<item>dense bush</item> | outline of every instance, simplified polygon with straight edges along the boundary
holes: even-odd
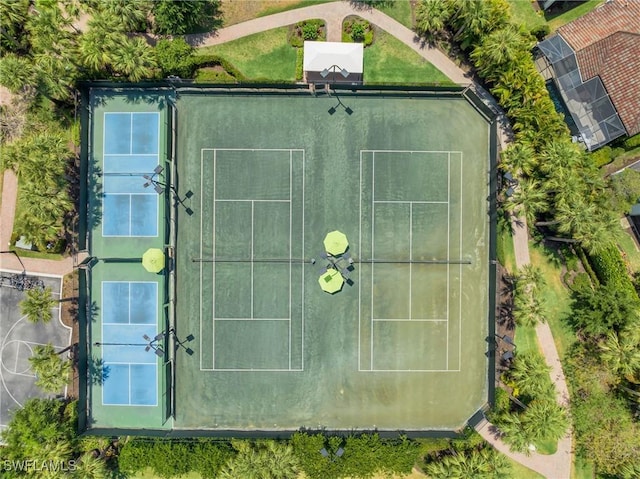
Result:
[[[299,47],[296,51],[296,69],[295,78],[298,82],[299,81],[303,79],[304,71],[303,72],[304,64],[304,49]]]
[[[194,68],[198,68],[214,66],[221,66],[223,69],[237,80],[242,81],[246,80],[246,77],[232,64],[224,58],[216,55],[195,55],[192,61]]]
[[[348,437],[344,439],[337,437],[327,437],[321,434],[310,435],[305,433],[295,433],[291,440],[294,451],[299,460],[300,466],[308,479],[338,479],[346,476],[356,478],[370,477],[375,473],[388,475],[397,474],[406,474],[410,472],[415,462],[419,447],[417,443],[404,438],[393,440],[383,440],[376,434],[371,435],[365,434]],[[325,448],[333,454],[339,447],[343,447],[344,453],[338,461],[323,457],[320,453],[320,449]]]
[[[155,0],[152,4],[152,10],[154,21],[154,31],[159,34],[168,35],[193,33],[199,30],[211,30],[217,27],[221,24],[220,0],[184,0],[180,1],[166,0]]]
[[[155,48],[157,60],[163,77],[174,75],[184,78],[191,78],[194,72],[193,57],[193,48],[187,44],[185,40],[180,37],[175,39],[163,39],[159,40]]]
[[[589,256],[589,260],[600,282],[606,285],[610,285],[620,291],[625,291],[632,297],[638,298],[638,297],[632,282],[627,272],[626,266],[619,250],[616,245],[610,245],[598,253]]]
[[[612,148],[609,146],[605,146],[595,151],[589,154],[589,155],[597,167],[603,166],[609,163],[615,159],[618,155],[624,152],[624,148]]]
[[[151,440],[139,438],[126,442],[121,448],[118,460],[120,471],[126,474],[133,474],[148,467],[152,469],[156,475],[166,479],[193,471],[197,471],[206,479],[215,478],[223,466],[234,454],[232,449],[228,443],[208,440],[202,440],[191,442],[185,442],[178,440]]]
[[[544,23],[539,25],[535,27],[530,30],[530,34],[536,38],[539,41],[543,40],[550,32],[550,28],[548,24]]]
[[[345,21],[343,24],[342,41],[347,42],[363,43],[365,47],[369,46],[373,43],[374,37],[374,30],[371,24],[365,20],[357,18],[353,18]]]
[[[304,41],[320,41],[325,39],[326,31],[324,21],[320,19],[311,19],[309,20],[302,21],[290,27],[288,34],[288,40],[290,45],[296,48],[300,48],[303,47]]]
[[[635,135],[624,140],[623,146],[624,145],[625,150],[630,150],[635,148],[640,147],[640,134]]]

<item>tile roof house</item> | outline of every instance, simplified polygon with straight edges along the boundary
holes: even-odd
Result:
[[[539,54],[536,60],[539,69],[547,81],[552,79],[575,123],[577,131],[589,150],[595,149],[620,136],[640,134],[640,0],[610,0],[586,15],[558,29],[557,33],[537,45]]]

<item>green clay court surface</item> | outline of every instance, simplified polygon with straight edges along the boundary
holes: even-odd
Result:
[[[345,94],[338,97],[295,94],[179,93],[177,101],[176,187],[180,195],[193,192],[187,203],[193,215],[178,207],[176,262],[176,325],[178,337],[192,336],[193,356],[176,351],[175,429],[273,430],[323,427],[329,429],[429,430],[458,428],[489,400],[487,344],[489,309],[489,125],[463,97]],[[321,257],[325,234],[337,229],[347,234],[354,269],[340,292],[330,295],[321,290],[318,280],[326,263]]]

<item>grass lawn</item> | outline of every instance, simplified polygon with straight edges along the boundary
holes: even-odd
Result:
[[[516,23],[525,25],[528,30],[532,29],[539,26],[544,25],[546,21],[543,15],[539,14],[533,7],[531,0],[508,0],[511,7],[511,11],[513,18],[516,22]]]
[[[223,15],[223,26],[228,26],[256,18],[290,10],[328,2],[333,0],[223,0],[221,8]]]
[[[393,18],[408,28],[412,29],[413,25],[411,1],[407,0],[396,0],[387,4],[377,7],[380,11]]]
[[[219,45],[201,48],[197,50],[197,54],[213,54],[221,56],[237,67],[247,78],[254,79],[281,80],[291,82],[295,81],[296,49],[290,46],[287,41],[288,27],[281,27],[252,35]]]
[[[364,50],[364,78],[365,84],[374,83],[425,83],[454,84],[444,74],[417,53],[394,37],[381,30],[377,29],[375,35],[373,44]]]
[[[497,253],[498,261],[506,268],[509,273],[514,274],[516,270],[515,256],[512,233],[505,227],[501,227],[499,224],[497,235]]]
[[[610,163],[602,167],[604,174],[610,174],[632,164],[637,161],[640,161],[640,146],[631,150],[625,152],[619,155]]]
[[[536,351],[540,352],[540,349],[538,345],[537,340],[536,332],[534,327],[524,326],[517,325],[516,332],[514,340],[517,346],[517,351],[519,352]]]
[[[583,3],[573,2],[578,5],[568,10],[557,13],[546,14],[545,16],[551,30],[554,31],[560,27],[582,16],[591,11],[598,6],[604,3],[605,0],[588,0]]]
[[[593,464],[576,455],[574,463],[572,468],[571,479],[592,479],[597,476],[595,476],[595,470]]]
[[[625,259],[633,272],[637,272],[640,271],[640,252],[634,240],[629,233],[625,231],[618,242],[619,247],[623,251]]]
[[[567,350],[576,340],[575,335],[564,319],[571,313],[571,306],[570,291],[563,284],[561,278],[561,267],[553,251],[535,243],[529,242],[531,262],[540,268],[546,283],[541,290],[542,297],[547,313],[547,320],[551,328],[559,355],[562,360]]]
[[[511,463],[512,467],[512,472],[511,477],[521,479],[542,479],[545,477],[507,457],[507,460]]]

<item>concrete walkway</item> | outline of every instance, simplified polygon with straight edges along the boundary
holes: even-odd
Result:
[[[249,35],[279,27],[287,26],[303,20],[318,18],[324,20],[327,27],[327,41],[341,41],[342,22],[348,15],[357,15],[396,37],[415,51],[441,71],[455,83],[466,85],[471,83],[471,79],[451,60],[439,50],[423,43],[414,32],[392,18],[375,9],[357,8],[348,2],[342,1],[310,6],[254,19],[224,28],[212,33],[189,35],[185,37],[188,43],[197,47],[211,46],[227,42]]]
[[[0,256],[0,270],[6,271],[21,272],[24,270],[31,275],[63,276],[73,271],[74,263],[78,259],[70,256],[58,261],[32,258],[20,257],[24,266],[23,266],[15,255],[7,253],[2,253]],[[17,177],[12,170],[6,169],[3,176],[2,201],[0,208],[0,247],[2,251],[7,251],[9,249],[14,222],[18,185]]]
[[[509,451],[509,447],[500,439],[499,434],[491,423],[485,421],[476,428],[483,438],[489,442],[497,449],[523,465],[551,479],[569,479],[573,460],[572,445],[572,431],[570,427],[565,437],[558,441],[557,452],[552,455],[545,455],[533,453],[529,456]],[[547,363],[551,368],[550,376],[555,386],[557,402],[565,407],[569,407],[569,396],[565,378],[550,327],[547,323],[541,323],[536,326],[538,343]],[[521,268],[529,264],[530,260],[528,244],[528,230],[524,219],[512,217],[514,247],[517,268]]]

